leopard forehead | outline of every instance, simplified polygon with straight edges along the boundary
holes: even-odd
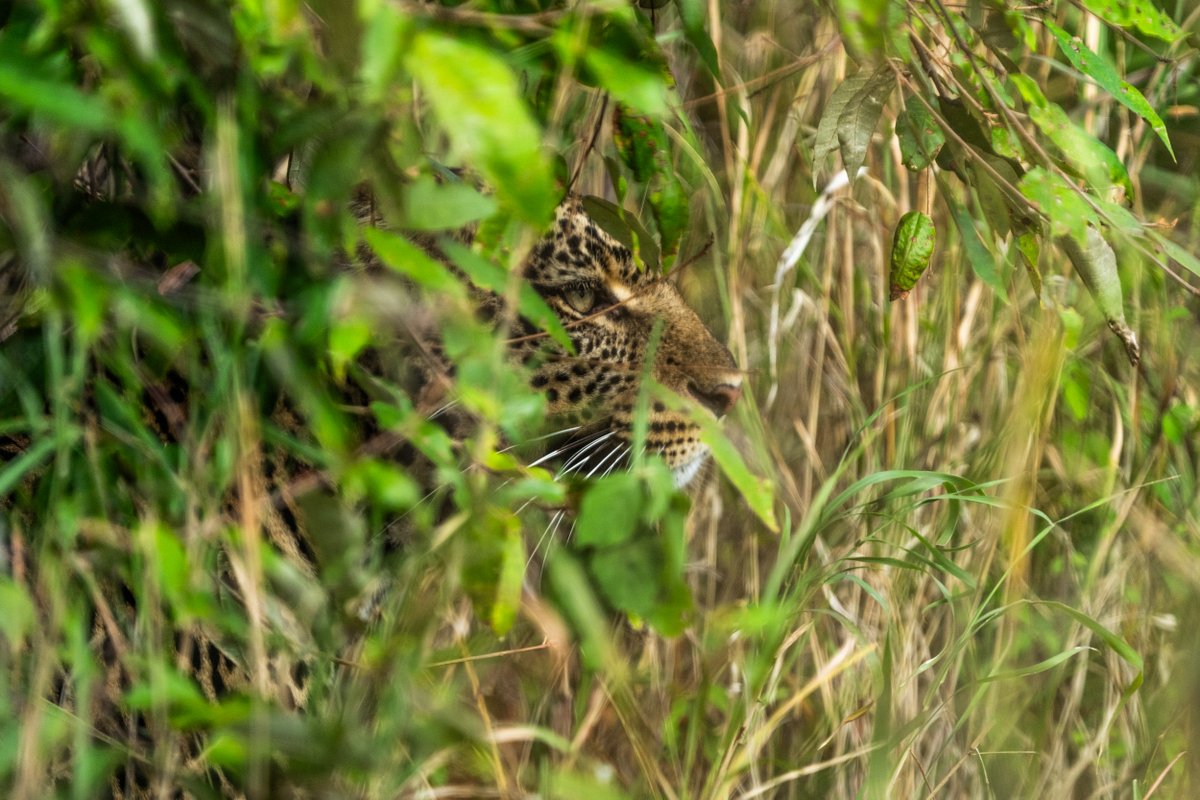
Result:
[[[579,281],[624,285],[631,289],[652,283],[656,277],[637,267],[630,249],[617,241],[585,213],[579,199],[572,198],[559,206],[552,229],[535,247],[525,267],[525,278],[536,286],[557,286]]]

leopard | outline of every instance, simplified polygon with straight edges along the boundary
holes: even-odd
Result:
[[[693,486],[710,458],[701,418],[722,419],[742,397],[742,374],[728,348],[720,342],[685,299],[668,274],[646,267],[635,251],[588,213],[582,197],[571,193],[557,207],[548,230],[532,246],[519,266],[519,281],[535,290],[560,323],[570,344],[559,341],[525,320],[517,319],[507,345],[509,359],[527,374],[529,388],[544,398],[547,419],[564,421],[556,426],[562,433],[529,466],[558,464],[560,475],[571,474],[587,480],[632,462],[632,449],[639,444],[666,463],[679,490]],[[262,519],[269,543],[300,571],[310,575],[319,569],[295,496],[299,491],[296,467],[267,472],[269,483],[260,494],[284,498]],[[253,683],[237,657],[195,631],[180,640],[180,658],[211,702],[231,692],[253,691]],[[304,711],[306,693],[304,665],[284,661],[271,669],[270,695],[283,706]],[[93,648],[109,669],[106,691],[114,705],[125,689],[119,664],[114,663],[112,617],[94,624]],[[140,775],[117,770],[108,789],[113,798],[149,797],[151,784]],[[504,301],[497,293],[470,287],[481,318],[500,321],[506,317]],[[453,377],[453,366],[437,355],[421,371],[424,385],[432,383],[432,372]],[[661,394],[650,398],[639,412],[644,379],[684,402],[670,402]],[[218,793],[228,797],[242,797],[241,790],[218,774]],[[644,442],[635,442],[635,420],[640,412],[646,415]],[[114,726],[113,735],[135,726],[127,714]],[[441,351],[435,336],[422,344],[436,354]],[[6,447],[15,454],[22,448],[10,439]],[[137,612],[126,604],[124,616],[131,619]],[[227,516],[236,521],[238,509],[230,507]],[[430,253],[449,262],[430,246]]]
[[[574,354],[558,348],[531,370],[530,387],[544,394],[549,415],[566,418],[599,412],[602,421],[585,426],[573,442],[603,441],[590,457],[578,458],[572,466],[575,473],[606,466],[605,457],[613,461],[633,447],[634,408],[643,374],[671,393],[694,401],[712,418],[724,417],[740,399],[743,378],[728,348],[717,340],[668,277],[638,265],[630,248],[618,241],[585,212],[581,198],[572,196],[559,206],[550,232],[534,246],[520,273],[523,280],[541,295],[569,333]],[[709,454],[694,414],[657,400],[649,405],[646,450],[661,457],[673,473],[677,487],[686,487],[700,472]],[[527,362],[543,349],[538,337],[526,336],[511,344],[512,357]],[[646,364],[652,340],[655,344],[651,363]],[[563,456],[577,448],[560,447]]]

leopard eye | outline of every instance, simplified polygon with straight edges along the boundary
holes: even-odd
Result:
[[[596,301],[596,293],[594,288],[587,283],[579,282],[570,285],[563,291],[563,296],[572,309],[579,313],[588,313],[594,308]]]

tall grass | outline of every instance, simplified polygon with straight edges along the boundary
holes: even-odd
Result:
[[[452,151],[505,179],[504,135],[470,148],[440,127],[449,111],[426,105],[420,75],[391,89],[364,70],[354,91],[377,92],[369,112],[331,91],[346,67],[370,3],[352,21],[319,3],[287,25],[247,8],[227,30],[188,5],[199,38],[262,28],[261,50],[242,54],[267,82],[297,67],[272,56],[311,57],[326,107],[252,108],[258,89],[210,63],[225,92],[203,140],[161,142],[163,152],[203,149],[203,175],[134,151],[133,162],[106,163],[109,199],[137,182],[149,220],[106,208],[118,225],[151,226],[170,263],[142,264],[103,218],[76,237],[41,190],[75,180],[20,172],[5,155],[4,218],[33,274],[35,315],[0,346],[1,433],[23,438],[23,453],[0,467],[6,507],[0,608],[0,774],[10,797],[99,796],[124,771],[151,774],[150,796],[217,794],[222,775],[236,776],[251,796],[474,797],[1185,797],[1195,793],[1196,645],[1200,572],[1200,371],[1190,354],[1200,334],[1197,293],[1124,252],[1122,282],[1144,361],[1133,369],[1066,260],[1047,247],[1040,299],[1013,255],[1001,267],[1002,295],[974,273],[947,204],[974,205],[963,184],[905,170],[892,128],[894,97],[868,150],[865,176],[836,192],[799,260],[782,270],[781,259],[837,169],[812,163],[813,137],[831,92],[855,69],[836,16],[817,3],[707,4],[704,20],[720,60],[720,82],[707,76],[673,9],[654,12],[685,116],[669,126],[674,161],[695,199],[680,253],[709,252],[680,272],[681,287],[746,369],[746,394],[723,428],[753,472],[773,484],[777,534],[715,468],[692,494],[684,573],[695,607],[678,637],[610,609],[562,520],[566,491],[495,452],[533,425],[541,410],[503,360],[503,336],[471,324],[466,299],[327,268],[354,233],[331,205],[365,174],[358,155],[396,182],[429,172],[411,137],[439,158]],[[1174,240],[1197,251],[1197,59],[1189,51],[1132,76],[1167,118],[1178,161],[1170,162],[1141,121],[1104,95],[1083,93],[1072,111],[1129,164],[1137,211],[1146,219],[1176,220]],[[387,352],[389,337],[405,338],[415,320],[444,330],[480,426],[459,449],[389,374],[367,404],[339,396],[365,337],[393,367],[418,354]],[[612,109],[599,93],[551,73],[534,108],[586,194],[611,195]],[[934,264],[908,299],[890,303],[887,264],[895,221],[914,208],[931,214],[940,234]],[[540,34],[567,18],[557,10],[515,17],[414,4],[405,15],[477,38]],[[187,668],[200,631],[248,665],[240,691],[206,698]],[[278,506],[309,519],[321,572],[310,575],[272,548]],[[311,180],[300,197],[265,198],[262,176],[295,141],[308,142]],[[174,369],[202,391],[160,406],[175,443],[165,445],[142,418],[147,388]],[[420,477],[380,455],[363,419],[399,434],[433,465]],[[91,702],[111,689],[113,655],[129,673],[117,690],[141,729],[114,729]],[[154,291],[161,271],[195,258],[205,275],[181,295]],[[1071,96],[1047,38],[1021,67]],[[272,478],[300,464],[337,486],[334,499]],[[303,663],[307,695],[288,706],[267,688]],[[155,199],[172,180],[204,189],[172,209]],[[290,50],[304,23],[327,27],[322,48]],[[366,50],[392,70],[391,23]],[[508,210],[541,203],[536,176],[523,186]],[[536,47],[518,54],[528,77],[546,68]],[[277,421],[288,404],[305,422],[300,435]],[[528,569],[523,589],[497,573],[514,563]],[[528,231],[495,235],[519,255]],[[1133,42],[1101,43],[1137,64]],[[95,624],[112,652],[94,653]],[[63,159],[83,148],[58,140]]]

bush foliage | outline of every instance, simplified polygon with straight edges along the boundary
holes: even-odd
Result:
[[[94,797],[138,771],[159,795],[215,796],[230,779],[252,796],[503,797],[1182,796],[1188,792],[1196,646],[1183,635],[1198,615],[1200,374],[1187,346],[1198,331],[1197,16],[1182,4],[1103,0],[1026,5],[1009,2],[637,3],[130,0],[113,4],[18,3],[0,12],[0,617],[0,781],[9,797]],[[566,191],[589,195],[589,211],[651,270],[671,270],[747,371],[747,396],[728,426],[705,425],[719,475],[685,497],[656,459],[638,457],[630,471],[567,486],[512,446],[544,436],[544,403],[504,356],[512,321],[477,322],[464,282],[496,291],[551,338],[565,335],[539,297],[512,276]],[[248,666],[251,685],[210,700],[187,663],[198,630]],[[304,514],[320,571],[308,575],[274,546],[268,505]],[[434,330],[455,367],[453,385],[411,391],[418,328]],[[266,700],[277,656],[307,672],[302,710]],[[102,720],[110,664],[122,665],[122,732]],[[453,402],[472,420],[461,440],[431,419]]]

